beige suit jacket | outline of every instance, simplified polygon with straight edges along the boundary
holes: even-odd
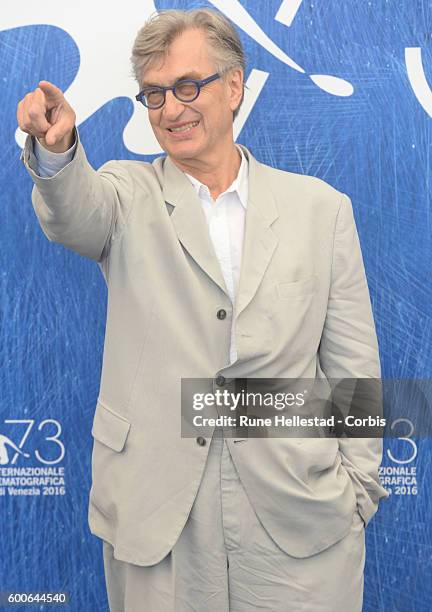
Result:
[[[379,356],[365,274],[350,199],[319,179],[278,170],[258,162],[246,147],[242,148],[249,161],[249,193],[241,274],[235,311],[229,297],[209,235],[200,201],[191,183],[168,157],[158,157],[152,164],[136,161],[109,161],[96,172],[89,164],[80,140],[73,160],[52,178],[41,178],[37,174],[30,136],[21,157],[35,184],[31,200],[45,236],[98,263],[109,290],[101,383],[92,432],[94,439],[89,514],[91,532],[113,544],[116,558],[143,566],[157,563],[171,550],[184,526],[202,476],[209,446],[181,436],[180,387],[182,378],[251,377],[261,378],[380,377]],[[241,480],[264,527],[281,548],[294,557],[311,556],[336,542],[349,531],[354,511],[359,511],[366,525],[377,510],[379,498],[387,496],[377,477],[383,447],[380,439],[248,439],[239,445],[234,439],[226,439]],[[235,316],[238,360],[228,367],[231,317]],[[226,319],[216,317],[220,308],[227,311]]]

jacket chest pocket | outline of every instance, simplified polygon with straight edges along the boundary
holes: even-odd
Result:
[[[317,289],[317,275],[312,275],[312,276],[299,280],[287,282],[280,282],[276,285],[278,297],[283,300],[288,299],[302,298],[314,295]]]

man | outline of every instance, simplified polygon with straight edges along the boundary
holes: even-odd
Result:
[[[382,456],[379,439],[341,439],[225,438],[219,427],[212,437],[181,437],[181,378],[213,379],[213,390],[224,389],[229,380],[241,378],[379,378],[378,350],[360,249],[349,198],[316,178],[288,173],[260,164],[246,147],[234,145],[232,123],[243,97],[244,59],[240,41],[232,25],[216,10],[164,11],[150,20],[137,35],[131,59],[140,89],[137,98],[147,106],[153,132],[167,155],[150,163],[112,160],[95,172],[88,163],[75,124],[75,114],[59,89],[44,80],[18,104],[18,125],[29,134],[22,158],[34,182],[33,205],[46,237],[98,262],[108,287],[108,310],[101,385],[92,432],[94,440],[89,516],[91,531],[104,540],[104,559],[110,610],[144,611],[251,612],[258,609],[276,612],[354,612],[362,609],[365,528],[385,494],[376,472]]]

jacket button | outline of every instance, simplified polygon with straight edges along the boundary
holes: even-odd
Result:
[[[201,446],[205,446],[206,444],[206,439],[204,437],[200,436],[196,438],[196,442]]]
[[[216,377],[215,381],[217,385],[221,387],[224,386],[224,385],[226,381],[225,377],[221,375],[220,375]]]
[[[225,319],[227,315],[226,310],[222,309],[221,309],[217,311],[217,317],[220,321],[221,320]]]

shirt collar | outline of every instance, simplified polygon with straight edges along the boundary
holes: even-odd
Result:
[[[237,175],[230,187],[227,188],[223,193],[233,192],[237,193],[239,200],[245,210],[247,208],[248,192],[248,162],[240,146],[236,145],[241,155],[241,164]],[[194,187],[199,196],[201,191],[202,191],[209,195],[209,190],[207,186],[202,183],[197,179],[189,174],[185,173],[188,178]]]

